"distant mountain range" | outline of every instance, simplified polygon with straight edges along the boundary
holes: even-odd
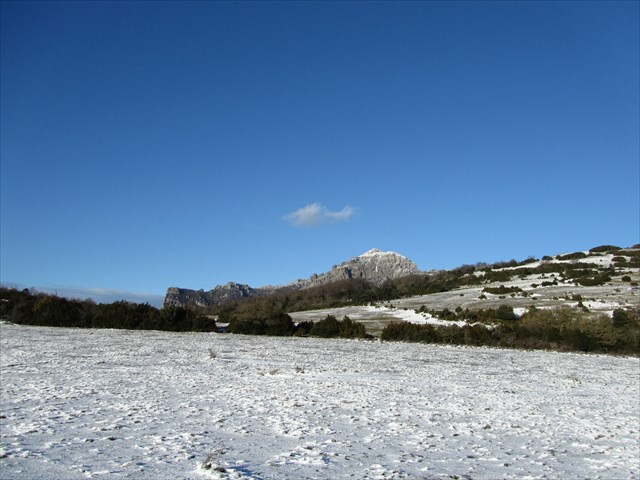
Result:
[[[248,285],[231,282],[224,285],[219,285],[208,291],[185,289],[174,287],[168,288],[164,301],[164,306],[188,307],[193,306],[205,307],[243,298],[268,295],[282,291],[291,291],[326,285],[337,281],[351,279],[361,279],[377,286],[382,285],[386,281],[411,275],[424,274],[417,267],[415,263],[406,257],[396,252],[384,252],[374,248],[356,257],[352,258],[333,267],[330,271],[320,274],[313,274],[307,279],[300,279],[283,286],[270,286],[255,288]]]
[[[389,281],[397,286],[396,280],[406,278],[409,283],[403,281],[404,290],[395,292],[400,296],[409,294],[421,296],[419,305],[428,305],[435,301],[434,307],[455,309],[460,306],[471,309],[490,306],[494,308],[503,302],[518,308],[529,305],[533,299],[537,305],[548,307],[561,304],[578,302],[581,297],[593,307],[596,303],[609,311],[614,308],[637,304],[640,261],[640,244],[625,248],[609,245],[603,245],[586,251],[543,257],[539,259],[530,258],[520,262],[514,260],[489,265],[480,263],[448,271],[420,271],[413,261],[398,253],[373,249],[332,267],[330,271],[294,281],[286,285],[255,288],[248,285],[232,282],[217,286],[209,291],[184,289],[173,287],[169,288],[164,299],[164,307],[210,307],[237,300],[312,289],[333,284],[338,290],[346,288],[338,283],[348,280],[361,280],[377,288]],[[428,294],[453,290],[456,297],[442,305],[442,296]],[[406,277],[417,277],[414,282]]]

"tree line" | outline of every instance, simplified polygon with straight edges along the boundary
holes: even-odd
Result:
[[[407,322],[394,322],[384,328],[381,335],[381,340],[452,344],[461,345],[535,349],[550,349],[562,351],[574,351],[602,353],[640,354],[640,309],[616,309],[611,316],[586,312],[579,308],[563,306],[553,309],[538,309],[533,307],[519,319],[505,319],[509,312],[505,309],[501,312],[502,320],[493,328],[487,328],[481,324],[441,326],[412,324]]]
[[[119,301],[107,304],[97,304],[91,300],[74,300],[43,293],[31,292],[26,289],[21,291],[14,289],[0,288],[0,317],[8,318],[15,324],[62,327],[97,328],[111,328],[141,330],[160,330],[180,332],[185,331],[217,331],[216,321],[201,312],[189,308],[169,307],[159,309],[147,304],[140,304],[124,301]]]
[[[309,336],[325,338],[373,338],[366,333],[364,325],[352,320],[346,315],[341,321],[334,316],[328,315],[322,320],[316,322],[306,321],[295,324],[289,315],[282,313],[272,315],[266,319],[255,318],[249,319],[234,319],[225,330],[230,333],[279,336]]]
[[[14,289],[0,288],[0,318],[7,318],[17,324],[60,327],[95,328],[109,328],[139,330],[159,330],[179,332],[193,331],[208,332],[218,331],[218,326],[213,317],[198,310],[178,307],[166,307],[159,309],[147,304],[140,304],[124,301],[119,301],[107,304],[97,304],[90,300],[75,300],[42,293],[33,293],[26,289],[21,291]],[[330,315],[318,322],[303,322],[295,324],[290,316],[282,311],[264,317],[256,316],[249,318],[234,318],[225,330],[230,333],[279,336],[313,336],[327,338],[335,337],[348,338],[371,338],[366,333],[363,325],[346,317],[341,321]]]

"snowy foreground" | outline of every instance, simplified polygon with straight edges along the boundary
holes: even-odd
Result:
[[[0,479],[81,479],[90,477],[168,479],[239,478],[262,479],[440,479],[577,478],[628,479],[640,477],[640,360],[634,358],[358,341],[257,337],[199,333],[176,333],[40,328],[1,324]],[[213,468],[201,468],[208,456]]]

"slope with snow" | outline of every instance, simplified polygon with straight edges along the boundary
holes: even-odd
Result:
[[[637,268],[615,263],[613,259],[638,249],[631,249],[614,253],[599,253],[581,252],[588,256],[575,260],[562,260],[560,256],[551,260],[535,261],[519,266],[493,269],[493,272],[514,272],[509,280],[492,282],[486,281],[479,285],[458,288],[444,292],[396,299],[367,306],[354,306],[289,313],[295,321],[317,321],[331,314],[340,319],[345,315],[364,324],[368,332],[377,335],[389,322],[402,321],[440,325],[464,324],[460,322],[443,321],[426,314],[415,313],[422,306],[431,310],[454,310],[458,308],[474,310],[496,308],[503,304],[509,305],[521,315],[532,306],[539,308],[551,308],[564,305],[574,307],[579,305],[577,298],[582,298],[582,305],[593,312],[611,315],[616,308],[636,308],[640,301],[640,272]],[[591,264],[598,271],[615,266],[615,273],[610,281],[596,286],[581,286],[573,278],[564,278],[560,272],[536,273],[521,276],[517,274],[518,269],[534,269],[542,264],[554,265],[565,263]],[[504,295],[488,293],[485,288],[501,287],[519,287],[522,292]],[[471,274],[481,278],[486,277],[486,272],[478,270]],[[626,275],[632,281],[622,281]]]
[[[277,479],[337,479],[468,478],[479,479],[554,478],[631,479],[639,477],[640,360],[636,358],[360,341],[238,336],[220,334],[61,329],[1,324],[0,329],[1,358],[0,435],[0,479],[75,479],[98,478],[200,479],[212,478]]]

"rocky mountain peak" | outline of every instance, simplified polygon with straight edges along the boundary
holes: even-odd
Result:
[[[353,258],[334,267],[332,271],[319,277],[325,280],[321,283],[329,283],[333,281],[351,278],[358,278],[366,280],[375,285],[380,285],[388,280],[419,273],[419,271],[415,263],[402,255],[394,252],[384,252],[376,248],[374,248],[361,255]]]
[[[276,287],[253,288],[247,285],[230,282],[225,285],[218,286],[207,292],[202,290],[196,291],[172,287],[168,289],[164,302],[165,306],[186,306],[193,305],[204,306],[241,298],[271,294],[280,290],[294,290],[310,288],[348,279],[362,279],[378,287],[388,280],[421,273],[415,263],[402,255],[394,252],[384,252],[376,248],[374,248],[362,254],[333,267],[330,271],[320,274],[314,274],[308,279],[295,281],[286,286]]]

